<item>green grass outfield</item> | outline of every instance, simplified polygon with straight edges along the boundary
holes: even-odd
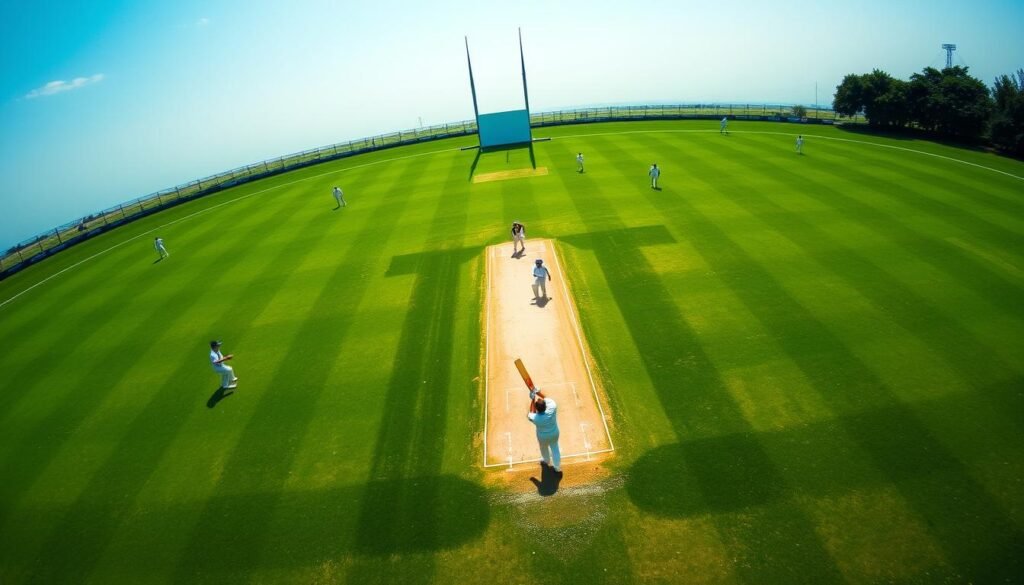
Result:
[[[1020,583],[1024,571],[1024,163],[925,142],[867,137],[828,127],[730,122],[731,136],[719,136],[717,120],[589,125],[541,129],[534,154],[546,177],[470,184],[474,136],[394,149],[320,165],[225,191],[114,230],[1,282],[0,307],[0,583],[616,583],[632,581],[700,583]],[[528,482],[508,487],[482,468],[483,249],[505,239],[511,219],[523,220],[531,237],[556,237],[607,400],[616,454],[589,484],[569,485],[593,465],[568,465],[562,490],[542,499]],[[207,406],[219,382],[206,361],[211,338],[222,338],[241,380],[237,393]],[[663,169],[661,192],[648,188],[647,167],[656,160]],[[172,256],[154,264],[153,236],[163,237]],[[333,212],[333,184],[343,185],[350,207]],[[793,153],[796,132],[806,132],[805,156]],[[575,173],[575,152],[586,154],[587,173]]]

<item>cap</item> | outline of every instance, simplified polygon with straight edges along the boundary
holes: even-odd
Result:
[[[210,341],[210,346],[213,347],[219,346],[222,345],[221,341],[217,340],[214,340]]]

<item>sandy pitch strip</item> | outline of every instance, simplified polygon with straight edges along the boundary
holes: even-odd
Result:
[[[560,264],[551,241],[533,239],[526,242],[526,253],[513,259],[511,242],[487,248],[486,357],[484,467],[511,467],[517,464],[536,462],[540,459],[534,426],[526,418],[530,400],[528,392],[514,364],[516,357],[523,360],[536,386],[557,402],[562,459],[589,458],[614,449],[593,379],[584,355],[582,336]],[[547,285],[548,302],[538,304],[532,293],[532,269],[536,258],[543,259],[553,278]]]

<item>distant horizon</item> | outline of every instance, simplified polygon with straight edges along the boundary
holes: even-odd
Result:
[[[164,186],[157,190],[127,198],[111,206],[96,209],[71,219],[54,224],[35,234],[11,243],[0,243],[0,256],[18,245],[27,245],[59,228],[66,228],[78,223],[85,218],[127,203],[142,199],[204,179],[263,162],[300,154],[304,152],[331,147],[336,144],[342,144],[410,130],[433,128],[447,124],[458,124],[464,122],[473,122],[472,117],[464,120],[454,120],[409,128],[400,128],[366,136],[358,136],[324,144],[318,144],[303,150],[285,153],[234,167],[227,168],[212,174],[194,177],[177,183]],[[529,115],[603,108],[622,108],[634,106],[766,106],[792,107],[799,106],[814,109],[814,103],[766,101],[642,101],[593,103],[583,106],[570,106],[537,112],[531,111]],[[817,111],[831,111],[831,101],[827,106],[819,103]]]
[[[392,129],[375,134],[347,138],[334,142],[312,146],[298,150],[286,152],[223,169],[214,173],[201,176],[196,176],[174,184],[157,188],[148,192],[130,196],[105,207],[100,207],[52,225],[22,238],[8,242],[0,240],[0,257],[16,246],[28,244],[56,229],[69,227],[90,216],[136,200],[150,196],[160,192],[186,186],[198,180],[209,178],[254,164],[294,155],[307,151],[401,132],[473,121],[471,117],[463,119],[439,122],[428,125]],[[715,102],[695,100],[691,101],[674,101],[652,100],[650,101],[610,102],[595,103],[573,106],[565,106],[541,110],[531,110],[531,115],[573,110],[610,107],[686,105],[725,106],[774,106],[791,107],[800,105],[813,109],[815,104],[796,101],[789,102],[781,101],[771,102],[749,101],[744,102],[722,101]],[[833,91],[827,104],[819,103],[816,109],[832,111]]]
[[[0,240],[2,250],[81,217],[172,186],[278,156],[366,137],[473,118],[463,40],[468,37],[482,112],[516,109],[522,100],[517,33],[521,29],[533,113],[611,105],[716,104],[815,105],[828,108],[843,76],[881,69],[899,78],[946,63],[941,43],[958,43],[954,61],[990,87],[997,77],[1024,67],[1024,43],[1019,42],[1018,24],[1024,21],[1024,2],[983,0],[968,6],[949,0],[938,0],[926,5],[868,0],[855,10],[823,4],[800,6],[799,16],[750,0],[739,0],[728,7],[660,0],[629,10],[610,0],[594,0],[587,4],[531,0],[510,9],[461,0],[439,0],[429,5],[398,0],[340,6],[309,0],[297,0],[287,6],[258,1],[240,7],[224,0],[128,3],[117,0],[57,0],[56,5],[16,4],[0,25]]]

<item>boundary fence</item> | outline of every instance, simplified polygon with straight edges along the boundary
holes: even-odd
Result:
[[[0,280],[67,248],[124,224],[173,206],[241,184],[328,161],[393,147],[477,133],[476,121],[463,121],[379,135],[303,151],[251,164],[143,196],[61,225],[15,245],[0,255]],[[777,105],[700,104],[613,106],[562,110],[531,114],[531,127],[540,127],[613,121],[695,119],[717,119],[722,118],[803,123],[863,123],[863,116],[844,117],[829,109],[804,108],[803,117],[796,117],[795,106]]]

